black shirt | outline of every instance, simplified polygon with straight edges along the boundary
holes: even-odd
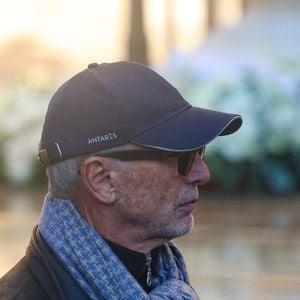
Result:
[[[147,274],[149,270],[146,262],[148,256],[142,253],[131,250],[106,239],[104,239],[121,261],[122,261],[124,265],[133,276],[148,294],[152,288],[147,283]],[[151,273],[153,272],[154,266],[158,256],[159,248],[155,248],[155,249],[151,251],[150,256],[151,254]]]

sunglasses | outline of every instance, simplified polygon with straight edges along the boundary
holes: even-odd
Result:
[[[148,149],[139,149],[125,150],[115,151],[108,153],[101,154],[103,153],[95,154],[99,156],[113,158],[126,161],[137,160],[157,159],[165,157],[178,157],[178,173],[183,176],[189,173],[192,167],[195,158],[197,153],[202,161],[205,153],[205,145],[197,150],[184,152],[177,152],[167,151]]]

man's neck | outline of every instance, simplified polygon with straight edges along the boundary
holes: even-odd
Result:
[[[101,236],[110,241],[121,246],[136,252],[147,254],[151,252],[155,248],[159,247],[167,241],[166,239],[156,238],[147,238],[147,234],[144,229],[141,229],[136,226],[129,227],[125,225],[121,224],[116,224],[115,222],[111,222],[110,218],[104,215],[100,216],[96,218],[85,218],[87,221]],[[94,222],[95,219],[98,222]]]
[[[103,237],[108,240],[133,251],[142,253],[147,254],[151,252],[151,250],[162,245],[169,240],[160,238],[155,238],[149,237],[145,229],[140,227],[126,224],[121,224],[116,221],[117,218],[108,211],[105,206],[96,205],[98,206],[87,205],[84,201],[79,201],[84,204],[78,210],[82,217]],[[90,209],[91,206],[94,209]]]

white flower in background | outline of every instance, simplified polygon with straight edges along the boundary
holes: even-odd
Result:
[[[1,99],[1,120],[3,125],[0,132],[2,137],[5,172],[7,176],[12,182],[19,183],[26,181],[30,175],[32,170],[31,166],[33,158],[37,156],[38,143],[41,130],[42,118],[43,115],[46,110],[47,100],[43,99],[45,96],[33,91],[20,86],[10,90],[4,90]]]

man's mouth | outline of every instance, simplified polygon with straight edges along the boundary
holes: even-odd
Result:
[[[191,200],[186,202],[178,206],[177,208],[182,209],[190,210],[194,210],[196,208],[197,204],[197,199],[193,199]]]

